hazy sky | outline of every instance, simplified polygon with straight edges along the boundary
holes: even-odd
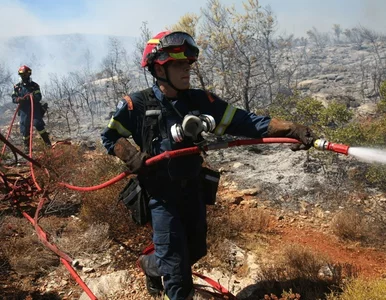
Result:
[[[94,33],[112,35],[118,35],[139,36],[139,30],[143,21],[147,21],[151,32],[156,33],[177,22],[180,17],[187,13],[193,13],[200,14],[200,9],[206,6],[208,0],[190,0],[186,1],[168,0],[0,0],[0,36],[32,35],[74,33]],[[362,25],[378,31],[386,32],[386,0],[261,0],[260,5],[264,7],[270,5],[279,20],[279,32],[293,33],[297,36],[305,35],[305,32],[314,26],[320,31],[326,32],[331,30],[333,24],[340,24],[343,29]],[[234,4],[238,10],[242,11],[242,0],[220,0],[221,3],[227,6]]]

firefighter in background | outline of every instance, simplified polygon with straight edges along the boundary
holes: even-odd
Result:
[[[51,146],[51,142],[49,138],[49,135],[45,128],[45,123],[43,120],[44,111],[40,101],[42,98],[39,85],[35,82],[31,80],[31,76],[32,70],[28,66],[24,65],[19,68],[18,73],[21,79],[18,83],[14,85],[14,90],[12,96],[13,103],[19,104],[20,126],[20,131],[23,137],[23,142],[25,151],[29,150],[30,131],[31,103],[29,95],[31,94],[33,97],[34,106],[33,125],[36,129],[47,146]]]
[[[206,235],[207,231],[205,194],[203,192],[201,177],[203,158],[196,154],[163,160],[154,166],[146,167],[145,160],[150,157],[155,156],[167,151],[195,146],[200,140],[200,132],[204,130],[220,136],[226,134],[253,138],[270,137],[286,137],[298,139],[301,143],[296,145],[293,150],[309,149],[313,144],[315,136],[307,126],[255,114],[232,106],[214,94],[200,89],[190,89],[191,64],[198,60],[199,50],[193,38],[185,32],[161,32],[148,41],[142,57],[142,66],[147,68],[156,81],[153,87],[127,96],[119,103],[116,112],[101,135],[103,143],[109,154],[114,155],[124,161],[131,172],[138,174],[138,179],[149,193],[151,197],[149,205],[155,250],[152,254],[139,256],[139,264],[145,273],[147,289],[152,296],[160,295],[164,290],[164,299],[179,300],[191,299],[194,292],[191,266],[207,253]],[[141,150],[139,151],[126,139],[132,137]],[[206,121],[206,126],[200,123],[201,119]],[[147,136],[149,128],[153,136]]]

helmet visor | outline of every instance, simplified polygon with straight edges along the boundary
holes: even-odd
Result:
[[[194,48],[198,49],[198,47],[193,38],[188,34],[184,32],[173,32],[169,34],[160,39],[159,46],[159,48],[164,49],[162,48],[177,47],[186,44],[191,47]]]

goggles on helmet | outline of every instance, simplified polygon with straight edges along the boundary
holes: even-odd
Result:
[[[181,46],[179,47],[169,48],[162,51],[162,50],[157,53],[156,60],[158,63],[162,64],[168,61],[173,60],[185,60],[183,59],[189,60],[190,64],[196,61],[198,56],[198,49],[196,49],[186,46]]]
[[[177,47],[186,44],[190,47],[198,49],[198,47],[193,38],[188,34],[184,32],[173,32],[171,33],[166,35],[159,40],[159,44],[157,48],[160,49]]]
[[[180,60],[187,59],[191,64],[197,60],[199,54],[199,50],[197,45],[192,37],[188,34],[184,32],[173,32],[166,35],[160,39],[158,44],[156,48],[157,49],[156,62],[162,64],[163,64],[171,60]]]
[[[168,32],[162,32],[158,34],[154,37],[148,41],[143,53],[141,64],[142,67],[151,66],[155,63],[162,65],[170,61],[179,60],[187,60],[191,63],[197,61],[199,53],[199,49],[193,38],[187,33],[179,31],[175,32],[166,31]]]

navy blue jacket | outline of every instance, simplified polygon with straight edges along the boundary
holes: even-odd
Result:
[[[183,92],[186,97],[179,99],[166,100],[171,102],[178,111],[184,116],[192,111],[193,106],[195,115],[204,114],[212,115],[216,123],[216,127],[213,133],[219,136],[226,134],[252,138],[260,138],[267,135],[268,126],[271,119],[266,116],[260,116],[234,107],[221,99],[214,94],[198,89],[191,89]],[[134,141],[143,149],[141,133],[142,129],[143,115],[145,110],[143,106],[144,101],[142,92],[137,92],[132,94],[125,99],[119,102],[116,112],[101,135],[103,144],[109,154],[114,155],[114,146],[117,140],[122,137],[128,138],[133,137]],[[199,155],[195,158],[191,155],[188,157],[180,157],[172,159],[167,162],[168,173],[172,172],[177,169],[184,169],[184,174],[193,173],[190,175],[195,176],[197,167],[202,161]],[[156,136],[153,141],[151,155],[155,156],[167,150],[173,150],[193,146],[193,142],[188,140],[180,143],[175,143],[171,138],[165,139]],[[181,118],[176,114],[171,114],[163,118],[170,138],[170,127],[176,123],[181,123]],[[154,85],[152,89],[156,98],[163,107],[162,101],[165,101],[165,96],[160,90],[158,86]],[[185,99],[189,99],[190,103]]]
[[[19,97],[23,97],[29,93],[32,93],[34,101],[35,104],[39,103],[42,98],[39,85],[35,82],[34,81],[30,81],[25,83],[24,82],[20,82],[14,85],[14,90],[12,94],[12,99],[13,103],[17,103],[16,100]],[[20,110],[25,112],[28,113],[30,112],[30,108],[31,104],[28,96],[24,101],[20,102]],[[35,106],[35,110],[36,108],[38,106]]]

